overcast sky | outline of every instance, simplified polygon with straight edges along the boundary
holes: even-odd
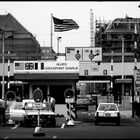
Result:
[[[6,2],[2,1],[4,2],[0,2],[0,13],[1,15],[5,14],[10,13],[30,32],[34,35],[35,35],[41,46],[50,46],[50,41],[51,19],[51,13],[52,13],[54,17],[62,19],[72,19],[76,21],[80,28],[77,30],[72,30],[64,32],[58,32],[60,33],[53,32],[53,48],[56,52],[57,50],[57,38],[58,36],[62,37],[60,44],[60,52],[64,52],[65,51],[65,47],[89,47],[90,45],[90,9],[92,9],[94,17],[94,21],[95,19],[99,20],[100,19],[105,21],[114,20],[115,18],[128,16],[133,17],[135,18],[140,17],[140,8],[137,7],[140,3],[139,1],[126,1],[122,2],[118,1],[113,2],[107,1],[100,2],[96,1],[92,2],[80,1],[75,2],[73,1],[69,2],[61,1],[38,2],[40,1],[34,2],[35,1],[28,2],[24,1],[22,2],[18,1],[12,2]]]

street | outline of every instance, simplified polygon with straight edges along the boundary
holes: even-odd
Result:
[[[92,139],[96,138],[101,139],[109,139],[107,138],[116,139],[123,139],[123,138],[127,139],[131,138],[130,139],[140,138],[140,132],[139,134],[140,127],[140,123],[139,123],[135,121],[131,118],[127,118],[123,117],[121,118],[121,122],[120,126],[116,126],[115,124],[111,123],[110,124],[106,123],[102,123],[96,126],[95,127],[94,120],[94,115],[92,114],[82,113],[78,115],[78,120],[80,121],[75,121],[75,125],[73,126],[69,126],[65,125],[64,127],[60,126],[54,127],[49,127],[43,128],[44,133],[45,131],[45,136],[33,136],[34,130],[35,132],[35,127],[30,127],[26,128],[22,126],[12,126],[0,127],[0,139],[30,139],[35,138],[40,139],[38,138],[45,139]]]

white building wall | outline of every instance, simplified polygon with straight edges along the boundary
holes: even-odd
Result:
[[[86,63],[82,62],[81,64],[80,62],[80,66],[79,69],[81,77],[83,75],[85,75],[84,71],[87,70],[88,70],[88,75],[104,76],[102,75],[104,75],[103,71],[105,70],[107,71],[107,75],[110,76],[111,74],[111,63],[103,63],[101,62],[99,66],[97,63],[91,62]],[[134,63],[124,63],[123,67],[123,71],[124,75],[133,75],[134,73],[133,68],[134,70]],[[113,63],[113,75],[122,75],[122,63]],[[140,68],[140,63],[137,63],[138,69]]]
[[[85,75],[84,71],[87,70],[88,70],[88,74],[89,76],[91,75],[102,76],[104,75],[103,71],[106,70],[107,72],[108,77],[111,73],[110,74],[111,70],[111,63],[103,63],[101,62],[99,66],[97,63],[91,62],[80,62],[79,65],[79,74],[80,76]],[[132,63],[124,63],[124,64],[123,68],[124,66],[123,72],[124,70],[124,75],[133,75],[134,73],[133,68],[134,70],[134,62]],[[122,75],[122,63],[113,63],[113,75]],[[10,66],[10,76],[13,76],[14,74],[14,70],[13,63],[11,63]],[[5,71],[4,73],[6,77],[8,74],[8,65],[9,64],[5,63]],[[2,63],[0,63],[0,76],[2,76]],[[140,69],[140,62],[137,63],[137,68]]]

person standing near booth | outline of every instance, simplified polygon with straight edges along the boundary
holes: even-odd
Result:
[[[52,96],[48,95],[47,98],[47,103],[48,101],[51,105],[52,111],[55,112],[55,100]]]
[[[7,125],[6,124],[6,118],[5,113],[7,106],[7,104],[5,100],[4,99],[0,99],[0,124],[3,126]]]

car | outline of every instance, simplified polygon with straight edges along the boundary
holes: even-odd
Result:
[[[120,112],[118,108],[118,105],[115,103],[99,103],[99,104],[96,111],[95,112],[95,125],[98,125],[96,124],[104,122],[107,123],[105,122],[110,123],[116,123],[116,125],[120,125]]]
[[[10,114],[9,119],[10,120],[14,123],[17,123],[24,124],[25,112],[24,108],[23,110],[23,106],[22,102],[14,102],[10,105],[9,110],[9,116]]]
[[[81,97],[77,99],[76,104],[77,109],[84,109],[88,110],[88,106],[92,104],[92,99],[85,97]]]
[[[24,107],[25,111],[25,125],[26,127],[30,125],[38,125],[38,112],[39,114],[39,125],[40,125],[44,127],[48,126],[48,124],[54,127],[56,126],[56,121],[55,116],[56,116],[54,112],[52,111],[51,106],[48,102],[43,102],[39,103],[33,102],[28,101],[30,102],[26,102]]]

